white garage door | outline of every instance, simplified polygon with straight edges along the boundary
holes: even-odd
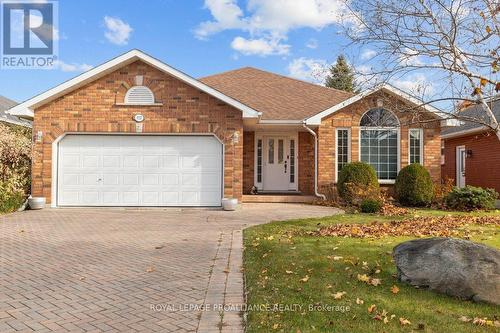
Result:
[[[222,194],[222,144],[212,136],[171,136],[95,135],[68,135],[59,142],[57,192],[57,201],[59,206],[220,206]]]

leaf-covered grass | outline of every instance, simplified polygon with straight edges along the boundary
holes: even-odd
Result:
[[[391,255],[392,247],[412,237],[386,237],[378,239],[361,238],[319,237],[308,235],[320,227],[338,223],[368,223],[374,221],[387,221],[395,218],[364,214],[346,214],[320,219],[305,219],[272,223],[246,229],[244,235],[244,258],[248,311],[247,332],[411,332],[493,332],[497,328],[480,326],[458,320],[460,316],[493,318],[500,315],[500,308],[492,305],[463,301],[426,290],[417,289],[399,282],[395,277],[396,270]],[[482,232],[474,233],[471,240],[500,248],[500,228],[493,226],[471,226],[466,227]],[[358,274],[367,274],[381,280],[381,285],[374,286],[358,280]],[[423,216],[436,216],[451,213],[429,210],[419,210],[414,213]],[[383,313],[384,309],[387,313],[388,324],[372,318]],[[285,311],[264,311],[264,305],[272,308],[276,303]],[[469,213],[465,215],[500,215],[499,211],[486,213]],[[400,317],[408,320],[412,323],[401,326]],[[395,294],[390,290],[395,284],[400,291]],[[369,314],[368,309],[373,303],[377,308]],[[339,292],[346,292],[340,299],[335,299]]]

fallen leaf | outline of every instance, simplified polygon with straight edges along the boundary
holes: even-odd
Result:
[[[287,273],[285,274],[293,274],[293,271],[288,270],[284,271]]]
[[[147,268],[146,271],[148,273],[154,272],[155,271],[155,267],[151,266]]]
[[[275,329],[275,330],[279,328],[279,324],[277,323],[273,325],[273,329]]]
[[[361,305],[365,302],[361,299],[359,298],[358,298],[356,300],[356,304]]]
[[[303,282],[307,282],[308,281],[310,277],[307,275],[299,281]]]
[[[164,245],[159,245],[154,247],[156,248],[154,249],[160,249],[164,248]]]
[[[338,300],[342,298],[342,297],[347,293],[343,291],[341,292],[337,292],[334,294],[333,295],[334,299]]]
[[[396,294],[401,290],[395,285],[394,284],[391,288],[391,292],[394,294]]]
[[[373,304],[369,306],[368,309],[368,313],[372,313],[375,309],[376,311],[376,306],[377,305]]]
[[[381,284],[381,280],[377,278],[374,278],[370,280],[370,284],[374,286],[377,286]]]
[[[335,256],[334,255],[333,260],[337,261],[343,259],[343,257],[341,256]]]
[[[365,274],[358,274],[357,277],[358,280],[364,282],[369,282],[370,278]]]
[[[84,281],[85,280],[85,276],[84,278],[83,276],[79,278],[80,281]]]
[[[412,323],[409,320],[402,317],[401,318],[400,316],[399,321],[402,326],[409,325]]]

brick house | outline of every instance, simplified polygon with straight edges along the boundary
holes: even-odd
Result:
[[[500,193],[500,142],[497,135],[480,124],[471,122],[464,121],[461,125],[443,129],[442,134],[443,143],[442,172],[443,181],[450,179],[456,186],[461,187],[468,185],[477,186],[485,188],[492,188]],[[488,116],[480,106],[474,105],[464,109],[459,113],[465,117],[472,117],[480,120],[486,123],[490,123]],[[500,98],[496,97],[489,102],[497,120],[500,121]]]
[[[356,95],[308,83],[252,68],[244,68],[207,77],[197,80],[138,50],[132,50],[10,109],[10,114],[33,119],[33,141],[32,196],[44,196],[52,206],[220,206],[222,197],[234,197],[246,202],[260,196],[251,196],[252,189],[264,194],[286,194],[299,200],[319,196],[335,184],[339,171],[346,162],[362,160],[374,166],[382,184],[392,184],[399,170],[409,163],[421,163],[427,167],[435,181],[440,181],[440,120],[437,110],[427,106],[420,111],[428,121],[415,123],[412,114],[404,111],[420,102],[404,92],[388,85],[383,85]],[[270,201],[277,197],[267,196]]]

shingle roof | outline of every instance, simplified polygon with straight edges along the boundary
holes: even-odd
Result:
[[[284,76],[249,67],[242,68],[198,79],[198,80],[254,109],[263,113],[262,119],[273,120],[302,120],[325,110],[353,96],[354,94],[305,82]]]
[[[31,127],[31,122],[27,120],[18,118],[18,117],[7,114],[5,111],[9,109],[18,104],[18,103],[5,97],[1,96],[0,97],[0,122],[5,122],[18,125]]]
[[[491,120],[488,115],[485,111],[483,105],[474,105],[466,108],[458,113],[465,117],[472,117],[480,120],[486,123],[490,123]],[[442,131],[442,135],[446,135],[478,128],[481,128],[483,125],[476,122],[463,121],[463,124],[460,126],[445,128]],[[491,101],[491,108],[495,116],[496,120],[500,122],[500,95]]]

